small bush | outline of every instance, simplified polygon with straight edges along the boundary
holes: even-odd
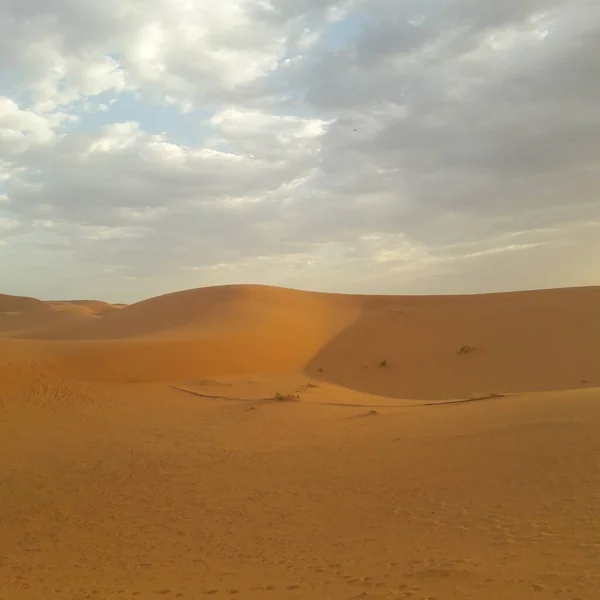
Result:
[[[278,402],[289,401],[294,401],[299,400],[299,396],[295,394],[282,394],[278,391],[275,395],[274,399]]]
[[[459,355],[472,353],[473,352],[475,351],[475,348],[471,346],[467,345],[462,345],[458,351],[458,353]]]
[[[380,365],[380,367],[387,367],[388,365],[388,361],[385,359],[384,359],[379,363]]]

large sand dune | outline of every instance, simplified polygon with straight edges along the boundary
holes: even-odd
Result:
[[[386,297],[321,294],[260,286],[226,286],[173,293],[127,306],[88,301],[47,301],[0,295],[0,600],[160,598],[385,600],[596,600],[600,584],[600,287],[474,296]]]
[[[304,372],[317,379],[370,393],[394,397],[440,399],[481,393],[572,389],[600,379],[600,287],[472,296],[422,297],[383,297],[322,294],[259,286],[227,286],[172,293],[119,309],[98,302],[46,303],[26,298],[0,297],[0,333],[13,339],[29,340],[33,351],[69,378],[109,382],[169,382],[240,373]]]

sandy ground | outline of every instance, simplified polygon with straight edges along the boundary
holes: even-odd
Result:
[[[600,288],[467,297],[351,297],[244,286],[181,292],[122,308],[89,301],[51,303],[0,295],[0,600],[112,598],[334,599],[597,600],[600,583]]]

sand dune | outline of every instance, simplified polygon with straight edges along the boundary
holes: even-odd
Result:
[[[273,372],[299,369],[328,341],[356,318],[357,310],[348,299],[296,291],[256,286],[229,286],[180,292],[145,301],[91,318],[56,321],[54,326],[45,319],[43,328],[19,332],[19,338],[31,340],[32,345],[69,378],[106,381],[170,381],[210,375],[246,372]]]
[[[42,301],[33,298],[7,295],[5,294],[0,294],[0,313],[28,312],[31,313],[38,311],[48,310],[47,304]]]
[[[21,337],[43,337],[49,335],[48,332],[66,330],[85,319],[103,315],[111,311],[115,311],[119,308],[106,302],[96,301],[52,301],[46,302],[31,298],[12,296],[0,294],[0,336]]]
[[[43,303],[36,300],[2,297],[0,327],[5,336],[31,340],[32,347],[69,378],[99,381],[171,382],[215,375],[248,373],[304,372],[312,378],[369,393],[399,398],[446,399],[482,393],[572,389],[600,380],[600,287],[474,296],[420,297],[383,297],[322,294],[261,286],[226,286],[178,292],[117,309],[109,305],[86,302]]]
[[[421,297],[344,296],[257,286],[227,286],[178,292],[126,306],[87,301],[47,301],[0,295],[0,600],[56,598],[63,600],[141,598],[332,600],[595,600],[600,588],[600,441],[600,287],[475,296]]]
[[[54,307],[69,309],[82,309],[98,315],[117,310],[123,307],[125,305],[114,305],[106,302],[93,300],[74,300],[72,301],[52,301],[48,303]]]
[[[474,296],[395,298],[376,298],[366,302],[358,319],[318,353],[307,367],[308,374],[366,392],[399,397],[428,398],[448,398],[479,393],[571,389],[600,379],[600,288],[586,288]],[[382,360],[388,366],[380,367]]]
[[[55,307],[50,303],[31,298],[5,295],[0,294],[0,336],[18,337],[29,333],[36,334],[40,333],[48,326],[56,327],[66,322],[70,324],[71,318],[82,312],[76,308],[71,311],[65,310],[61,307]]]

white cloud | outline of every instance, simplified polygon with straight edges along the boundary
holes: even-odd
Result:
[[[23,151],[32,145],[47,142],[53,139],[55,134],[54,128],[57,124],[57,118],[50,119],[32,111],[20,109],[16,102],[5,96],[0,96],[0,149],[5,157]]]
[[[297,27],[298,16],[286,8],[272,10],[270,4],[257,0],[222,0],[218,3],[152,0],[107,0],[100,5],[89,0],[48,4],[41,0],[18,4],[11,0],[0,18],[0,50],[9,60],[9,66],[18,71],[30,87],[39,110],[48,111],[106,91],[118,92],[130,87],[144,90],[160,98],[169,97],[182,104],[229,97],[274,72],[290,47],[298,44],[306,49],[318,36],[318,31]],[[298,15],[304,11],[309,22],[311,15],[321,15],[314,26],[324,23],[329,2],[312,3],[299,3]]]

